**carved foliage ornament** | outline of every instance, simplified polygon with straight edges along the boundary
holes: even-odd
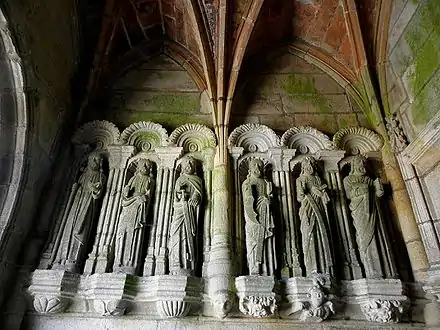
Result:
[[[400,321],[400,317],[403,311],[402,303],[400,301],[392,300],[371,300],[361,305],[362,310],[369,321],[383,323],[396,323]]]
[[[380,151],[383,145],[383,139],[376,133],[370,130],[363,127],[352,127],[350,128],[346,128],[339,131],[334,135],[333,140],[337,148],[341,149],[346,151],[348,155],[353,155],[364,154],[370,152],[375,152]]]
[[[275,313],[277,306],[275,297],[246,296],[246,297],[240,299],[239,306],[240,311],[244,314],[255,317],[264,317],[272,315]]]
[[[282,135],[281,140],[281,145],[293,149],[297,149],[301,154],[314,153],[320,150],[334,150],[335,146],[334,142],[330,140],[328,136],[321,132],[316,129],[309,126],[292,127]]]
[[[75,133],[71,141],[75,144],[85,144],[93,146],[99,150],[105,149],[109,145],[115,144],[119,141],[120,137],[120,133],[118,128],[112,123],[104,120],[98,120],[89,122],[80,127]]]
[[[231,133],[228,141],[228,145],[230,149],[233,147],[243,147],[246,151],[251,152],[265,152],[272,148],[281,146],[280,139],[274,131],[268,127],[264,125],[256,124],[246,124],[238,127]]]
[[[391,117],[386,118],[386,126],[390,141],[391,149],[394,153],[398,153],[402,151],[407,147],[408,143],[408,142],[401,126],[399,122],[396,117],[393,116]]]
[[[134,123],[125,129],[122,133],[120,139],[120,143],[126,145],[130,145],[135,146],[137,150],[146,152],[154,150],[156,147],[168,145],[168,135],[166,130],[160,125],[152,122],[147,122],[143,121],[141,122]]]
[[[171,133],[170,138],[170,143],[179,147],[183,147],[185,152],[197,152],[207,148],[215,148],[217,144],[215,135],[209,128],[203,125],[199,124],[186,124],[177,128]]]
[[[39,295],[35,295],[33,301],[33,305],[36,311],[36,312],[45,314],[48,313],[60,313],[64,311],[67,306],[67,300],[63,298],[57,297],[48,297]]]

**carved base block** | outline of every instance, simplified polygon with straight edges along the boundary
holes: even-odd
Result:
[[[201,283],[201,279],[191,276],[158,275],[153,277],[154,285],[157,314],[161,317],[165,318],[182,317],[187,315],[191,312],[195,312],[200,309],[201,301],[201,294],[203,290]]]
[[[35,311],[39,313],[61,313],[66,309],[75,293],[79,280],[79,275],[63,270],[38,270],[31,274],[31,284],[28,290],[29,293],[32,298]]]
[[[403,293],[403,286],[400,280],[390,279],[360,279],[352,281],[343,281],[343,296],[345,296],[345,300],[348,305],[358,305],[366,319],[373,322],[388,323],[396,323],[400,321],[402,314],[407,303],[408,299]]]
[[[85,297],[92,307],[94,312],[105,316],[117,316],[124,315],[129,310],[135,294],[134,288],[136,284],[135,277],[126,274],[108,273],[102,274],[94,274],[88,277],[88,285],[85,291]]]
[[[235,283],[239,300],[239,308],[242,313],[249,316],[258,317],[266,317],[276,314],[278,297],[277,293],[278,289],[274,278],[267,276],[241,276],[236,278]]]
[[[299,319],[303,321],[314,322],[321,322],[335,313],[334,305],[329,294],[330,288],[330,282],[322,278],[319,285],[314,278],[300,277],[286,279],[285,286],[285,292],[288,303],[287,305],[283,306],[281,313],[280,313],[283,318]]]

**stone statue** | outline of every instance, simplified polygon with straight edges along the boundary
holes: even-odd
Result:
[[[390,246],[389,246],[383,222],[381,218],[380,207],[378,198],[383,196],[384,192],[382,184],[378,178],[374,180],[366,176],[365,159],[362,155],[354,156],[351,162],[351,169],[350,173],[344,180],[344,186],[347,197],[350,201],[349,209],[350,208],[356,232],[356,240],[360,253],[360,257],[364,267],[366,277],[378,279],[394,277],[396,273]]]
[[[196,175],[195,159],[188,157],[182,161],[182,173],[176,181],[174,192],[173,214],[170,231],[169,252],[169,257],[170,273],[174,275],[181,274],[193,274],[196,268],[197,258],[196,239],[199,215],[203,194],[203,186],[201,178]]]
[[[315,172],[315,163],[314,159],[310,157],[306,157],[302,163],[301,173],[296,182],[297,199],[301,204],[299,211],[299,217],[301,222],[302,246],[307,277],[314,273],[318,273],[332,275],[333,271],[332,249],[329,238],[330,236],[329,221],[326,206],[330,200],[326,191],[327,185],[323,183],[319,176]]]
[[[399,122],[395,116],[391,116],[386,118],[386,126],[389,138],[390,138],[390,142],[391,150],[395,153],[399,153],[403,151],[407,146],[408,142],[401,126]]]
[[[87,253],[88,240],[96,219],[100,212],[101,200],[106,182],[106,178],[102,166],[103,158],[98,152],[92,152],[88,157],[87,167],[81,175],[76,183],[73,184],[66,209],[63,219],[65,225],[62,233],[60,245],[55,260],[53,269],[65,269],[74,272],[80,272],[79,268],[83,261]]]
[[[242,186],[245,222],[245,231],[247,255],[247,259],[250,275],[258,275],[273,276],[276,268],[275,241],[274,232],[274,223],[271,210],[272,183],[262,178],[263,162],[257,159],[252,159],[249,164],[249,170],[248,175]]]
[[[140,264],[145,225],[152,195],[154,191],[154,180],[152,170],[152,162],[145,159],[140,159],[137,163],[137,168],[135,173],[123,190],[122,205],[122,210],[119,219],[116,240],[115,264],[118,272],[135,275]]]

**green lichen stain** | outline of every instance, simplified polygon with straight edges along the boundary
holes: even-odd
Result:
[[[439,102],[436,98],[429,97],[435,91],[439,90],[438,79],[429,81],[440,66],[440,23],[440,7],[437,0],[429,0],[421,6],[416,14],[415,19],[411,20],[404,34],[407,42],[411,49],[414,59],[412,68],[408,76],[412,95],[415,97],[412,109],[412,116],[415,125],[424,125],[431,119],[433,114],[438,110]]]
[[[181,94],[173,93],[174,94],[168,93],[170,94],[156,94],[152,95],[149,101],[150,105],[154,107],[159,111],[175,112],[192,113],[197,113],[199,106],[199,98],[194,96],[194,94],[190,94],[180,93]]]
[[[295,100],[307,101],[312,103],[320,112],[325,113],[329,113],[331,109],[331,105],[324,95],[320,94],[316,88],[315,83],[314,77],[296,75],[292,74],[293,75],[289,75],[283,87],[283,89],[286,93],[290,99]]]

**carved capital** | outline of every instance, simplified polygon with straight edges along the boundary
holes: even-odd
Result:
[[[97,299],[93,301],[93,305],[96,312],[104,316],[121,316],[125,314],[127,310],[127,302],[124,300],[114,299],[116,300],[101,300]]]
[[[125,168],[127,164],[128,159],[134,155],[135,149],[133,146],[121,146],[113,145],[106,148],[108,149],[109,157],[109,168],[112,169],[117,169],[121,170]]]
[[[243,314],[255,317],[265,317],[270,316],[275,314],[277,307],[276,297],[264,296],[246,296],[239,299],[239,309]]]
[[[360,305],[362,310],[369,321],[383,323],[396,323],[400,321],[401,315],[403,311],[402,302],[395,300],[370,300]]]
[[[165,147],[161,148],[156,148],[156,152],[160,160],[160,167],[166,168],[169,169],[173,169],[175,166],[176,161],[183,153],[183,147]]]
[[[343,150],[322,150],[317,153],[318,157],[318,159],[322,161],[324,165],[324,171],[328,173],[329,172],[338,172],[339,170],[339,163],[345,156],[345,151]]]
[[[63,313],[66,308],[68,304],[68,299],[58,296],[35,295],[33,298],[33,305],[36,312],[44,314],[48,314]]]
[[[189,303],[181,300],[179,301],[168,300],[166,301],[158,301],[156,302],[157,312],[161,317],[168,318],[177,318],[184,317],[189,313],[191,306]]]

